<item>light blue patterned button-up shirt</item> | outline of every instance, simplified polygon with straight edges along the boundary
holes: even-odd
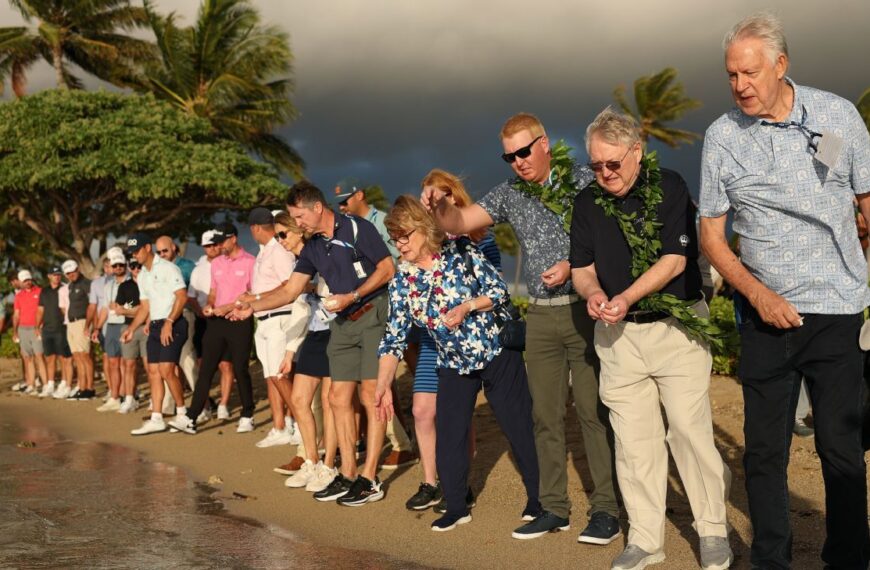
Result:
[[[704,141],[699,212],[702,217],[719,217],[732,209],[734,213],[734,230],[740,237],[740,259],[750,272],[769,288],[793,304],[801,314],[856,314],[870,303],[870,290],[867,285],[867,267],[857,235],[853,203],[854,195],[870,192],[870,135],[855,107],[848,101],[831,93],[797,85],[787,78],[794,89],[794,105],[786,122],[802,123],[806,128],[781,128],[746,115],[737,108],[723,115],[708,128]],[[808,131],[833,134],[843,140],[842,148],[831,170],[815,159]]]

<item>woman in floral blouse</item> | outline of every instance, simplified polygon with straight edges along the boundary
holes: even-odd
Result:
[[[466,240],[448,240],[416,198],[401,195],[387,217],[386,226],[401,255],[399,269],[389,286],[390,316],[379,350],[380,360],[376,398],[380,420],[388,420],[393,414],[393,403],[390,388],[412,324],[416,324],[433,338],[437,346],[439,386],[437,398],[436,435],[437,468],[447,506],[446,514],[432,523],[433,531],[447,531],[472,520],[465,501],[469,466],[468,437],[477,394],[482,386],[499,424],[509,441],[526,489],[527,501],[523,516],[536,516],[541,509],[538,497],[539,477],[531,415],[531,405],[522,353],[502,348],[498,339],[499,325],[493,311],[509,301],[507,287],[494,267]]]

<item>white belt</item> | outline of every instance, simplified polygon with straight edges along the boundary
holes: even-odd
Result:
[[[530,296],[529,299],[529,305],[546,306],[565,306],[580,301],[580,297],[575,294],[570,294],[547,298],[538,298]]]

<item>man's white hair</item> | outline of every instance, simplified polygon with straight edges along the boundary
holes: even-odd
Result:
[[[736,24],[726,35],[723,41],[723,47],[725,51],[735,42],[749,38],[756,38],[762,40],[766,47],[766,51],[771,63],[775,63],[780,54],[788,57],[788,48],[782,24],[778,18],[769,12],[760,12],[747,17]]]
[[[592,137],[596,135],[609,144],[622,145],[630,147],[637,143],[642,142],[639,125],[633,117],[617,112],[609,105],[597,115],[587,128],[585,137],[586,149],[588,154]]]

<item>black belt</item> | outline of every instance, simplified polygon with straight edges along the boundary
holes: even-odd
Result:
[[[284,315],[288,315],[292,314],[292,310],[286,310],[284,311],[280,311],[267,314],[268,315],[259,316],[256,318],[260,321],[264,321],[270,318]]]
[[[624,321],[640,324],[645,324],[659,321],[671,316],[670,314],[657,311],[636,311],[625,314]]]

